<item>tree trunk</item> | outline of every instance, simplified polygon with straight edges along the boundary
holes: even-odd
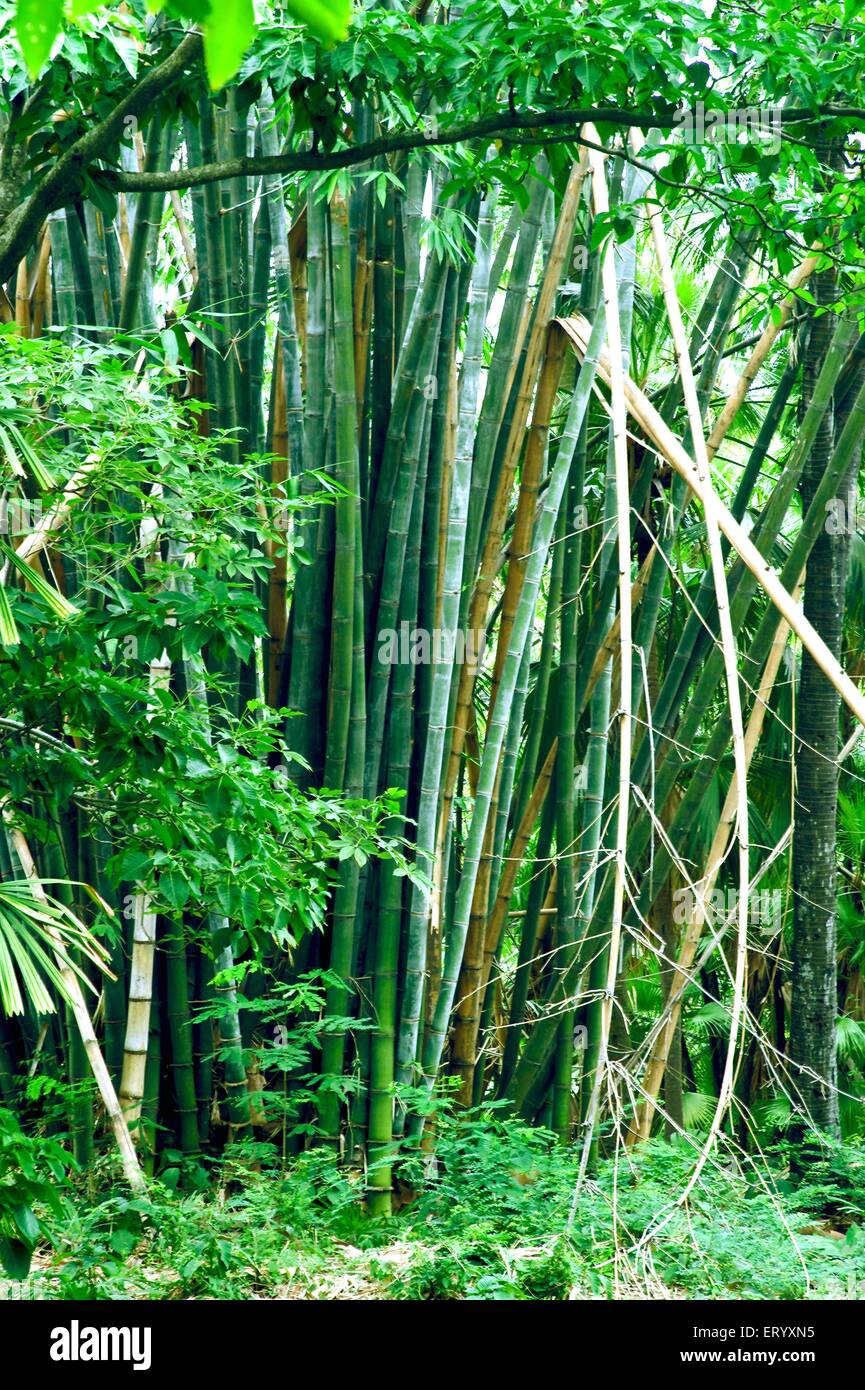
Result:
[[[838,778],[839,695],[807,653],[803,652],[797,706],[795,834],[793,844],[794,912],[792,950],[792,999],[790,1052],[795,1065],[793,1083],[803,1118],[831,1134],[839,1131],[835,1046],[836,992],[836,822]],[[825,526],[809,555],[803,608],[834,656],[840,658],[848,545],[843,534],[832,535]],[[824,415],[800,484],[803,512],[809,507],[831,455],[836,431],[832,406]],[[828,347],[832,316],[825,314],[813,321],[805,368],[806,399],[810,397]],[[834,293],[834,273],[826,270],[814,279],[817,303],[830,303]]]

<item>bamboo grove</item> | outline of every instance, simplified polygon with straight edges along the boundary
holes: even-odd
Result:
[[[333,56],[275,19],[262,27],[241,74],[215,95],[206,87],[194,38],[160,93],[128,114],[120,47],[108,61],[119,110],[116,152],[37,220],[5,272],[1,428],[7,503],[42,500],[41,520],[6,529],[1,613],[5,685],[0,973],[25,984],[0,1017],[2,1102],[39,1109],[39,1076],[63,1082],[76,1155],[85,1162],[114,1135],[130,1181],[232,1144],[322,1145],[365,1169],[368,1209],[388,1213],[404,1154],[434,1148],[436,1107],[502,1103],[580,1148],[584,1173],[601,1153],[664,1131],[690,1134],[699,1166],[719,1134],[749,1149],[791,1124],[860,1134],[865,1077],[863,874],[861,542],[853,527],[826,525],[840,504],[854,511],[865,426],[858,197],[842,157],[858,118],[817,120],[804,59],[789,103],[769,50],[752,81],[766,103],[811,112],[786,149],[814,155],[805,172],[758,144],[759,171],[733,139],[702,156],[695,193],[671,109],[697,73],[667,83],[658,121],[583,115],[565,131],[434,140],[462,117],[446,64],[496,33],[506,7],[370,12],[355,21],[368,45],[352,67],[351,36]],[[544,80],[583,82],[570,105],[640,112],[639,74],[584,13],[527,9],[511,75],[484,78],[514,130]],[[5,172],[72,150],[60,96],[51,127],[10,57]],[[352,163],[328,156],[388,135],[409,107],[430,137]],[[855,33],[839,36],[835,104],[853,106]],[[805,195],[826,201],[803,235],[790,210]],[[583,59],[610,45],[613,93]],[[664,67],[663,37],[646,22],[643,51]],[[754,180],[775,178],[778,206],[763,213]],[[552,78],[564,34],[577,77]],[[80,677],[81,636],[104,678]],[[700,20],[680,6],[670,44]],[[296,1051],[279,1042],[290,998]],[[185,181],[184,171],[218,165],[226,176]],[[36,922],[45,936],[38,962],[25,949]],[[100,111],[98,64],[83,99]]]

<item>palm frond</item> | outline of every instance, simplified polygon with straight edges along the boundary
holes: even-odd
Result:
[[[37,898],[30,880],[8,880],[0,885],[0,1010],[8,1016],[24,1014],[28,1005],[37,1015],[56,1012],[56,995],[68,1003],[72,1001],[64,977],[66,971],[72,972],[84,987],[94,990],[86,974],[73,958],[72,953],[77,952],[100,970],[105,970],[108,955],[88,927],[63,904],[47,896]]]

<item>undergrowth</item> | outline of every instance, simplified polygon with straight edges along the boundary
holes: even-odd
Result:
[[[43,1235],[28,1279],[0,1286],[6,1298],[101,1299],[282,1298],[566,1300],[616,1297],[774,1299],[865,1297],[865,1147],[852,1145],[816,1148],[804,1183],[793,1185],[782,1148],[757,1162],[721,1153],[685,1204],[675,1205],[694,1161],[694,1149],[685,1142],[652,1141],[630,1158],[604,1159],[574,1197],[579,1154],[545,1133],[489,1110],[458,1121],[443,1114],[437,1121],[435,1158],[402,1162],[399,1187],[406,1203],[396,1217],[372,1220],[362,1209],[364,1175],[313,1149],[281,1171],[267,1145],[248,1147],[214,1172],[179,1161],[140,1199],[106,1185],[92,1196],[72,1174],[60,1188],[61,1204],[39,1210]]]

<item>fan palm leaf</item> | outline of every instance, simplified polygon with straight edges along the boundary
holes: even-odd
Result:
[[[84,972],[71,956],[74,951],[79,953],[100,969],[106,969],[108,957],[105,950],[90,930],[63,904],[53,898],[37,899],[29,880],[8,880],[0,885],[0,1009],[8,1016],[23,1014],[28,1006],[38,1015],[56,1012],[56,995],[69,1004],[71,998],[63,978],[63,970],[68,969],[89,989],[94,989]]]

